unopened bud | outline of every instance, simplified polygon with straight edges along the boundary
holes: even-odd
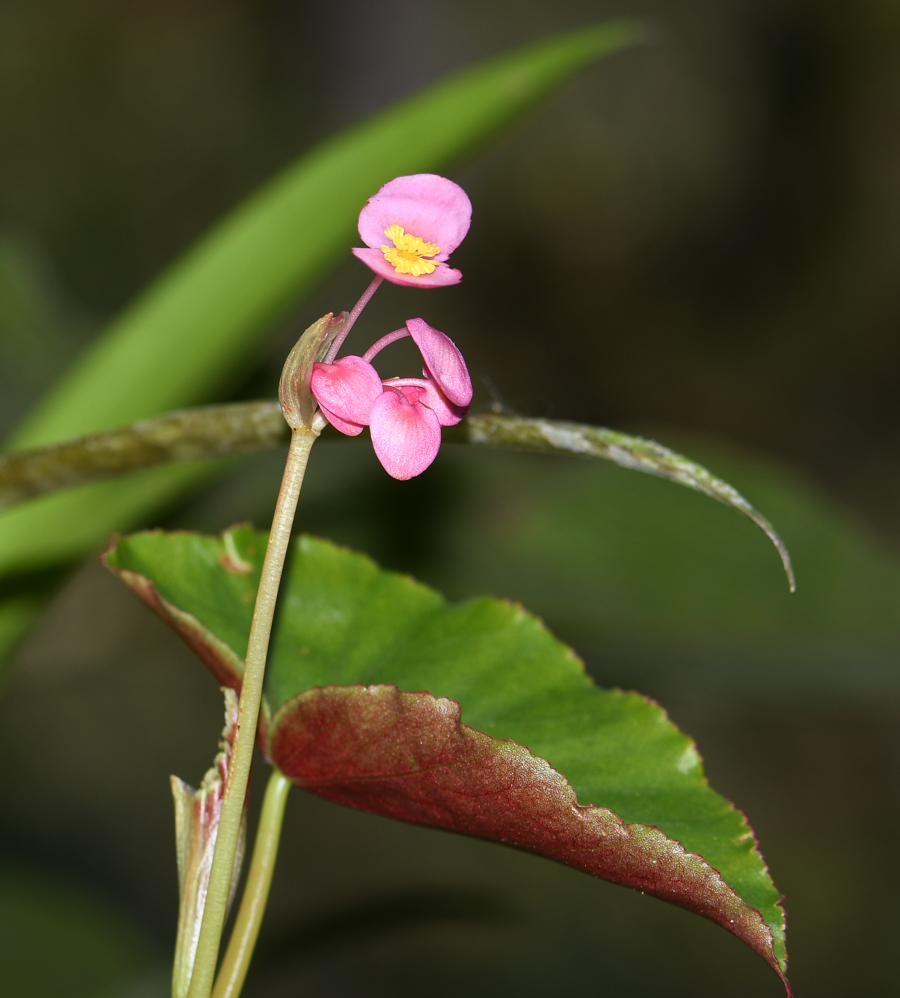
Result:
[[[349,316],[345,311],[334,317],[330,312],[307,328],[291,351],[285,363],[279,385],[279,400],[286,420],[292,429],[311,427],[316,408],[316,402],[311,391],[310,384],[314,364],[324,359],[330,345],[343,328]]]

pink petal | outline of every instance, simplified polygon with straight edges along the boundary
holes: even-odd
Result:
[[[331,417],[335,416],[339,421],[363,426],[367,424],[370,408],[383,391],[380,377],[371,364],[357,356],[348,356],[338,360],[333,364],[315,363],[310,386],[313,394],[333,425],[345,432]]]
[[[458,424],[465,414],[468,407],[461,407],[449,402],[435,381],[428,379],[412,379],[397,378],[384,381],[385,389],[399,389],[412,401],[419,401],[434,412],[442,426],[450,426]],[[415,399],[411,396],[411,391],[418,391]]]
[[[406,286],[423,288],[448,286],[459,283],[462,278],[462,272],[443,264],[439,264],[431,274],[425,274],[418,276],[397,273],[393,265],[388,262],[380,249],[353,248],[352,252],[377,274],[393,283]]]
[[[472,208],[469,199],[461,187],[447,179],[433,174],[419,174],[397,178],[384,185],[376,194],[369,198],[359,217],[359,232],[366,246],[377,249],[386,242],[384,231],[394,224],[402,226],[407,233],[439,246],[441,251],[436,258],[444,261],[463,240],[470,226]]]
[[[411,336],[422,354],[428,373],[438,385],[449,401],[461,407],[467,407],[472,400],[473,392],[471,380],[464,360],[461,353],[451,339],[443,333],[433,328],[420,318],[407,320],[406,325]]]
[[[325,416],[330,424],[342,433],[349,436],[356,436],[360,434],[364,428],[364,424],[353,423],[342,419],[320,404],[321,411]]]
[[[435,412],[419,403],[412,403],[398,391],[387,389],[372,407],[370,415],[370,433],[375,453],[389,475],[399,480],[407,480],[420,474],[432,463],[440,447],[440,425]]]
[[[420,385],[414,384],[410,385],[399,385],[399,389],[410,404],[414,404],[418,402],[423,401],[423,397],[426,393],[426,389]],[[385,388],[389,384],[385,382]]]

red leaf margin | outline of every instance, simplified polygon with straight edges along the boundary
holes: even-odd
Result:
[[[701,856],[689,852],[655,826],[627,823],[608,808],[579,804],[573,787],[549,763],[510,739],[496,739],[462,723],[460,705],[425,692],[407,693],[391,685],[317,687],[296,695],[275,712],[267,745],[271,761],[297,785],[325,799],[379,815],[492,840],[562,862],[578,870],[654,896],[712,920],[734,934],[763,958],[779,975],[790,997],[790,986],[774,952],[772,934],[759,911],[747,904]]]
[[[401,691],[393,685],[319,687],[302,692],[284,703],[273,718],[264,696],[256,740],[266,758],[307,791],[360,810],[495,841],[553,859],[600,878],[655,896],[720,924],[761,956],[779,975],[790,998],[791,988],[774,952],[772,933],[759,911],[744,902],[713,867],[655,826],[625,822],[609,808],[579,804],[573,787],[549,763],[510,739],[498,739],[462,724],[460,705],[449,699]],[[114,537],[109,550],[100,558],[106,567],[179,634],[222,686],[240,692],[244,663],[237,654],[195,617],[162,597],[149,577],[111,563],[118,537]],[[505,800],[508,819],[486,812],[483,801]],[[302,750],[284,746],[288,735],[298,735]],[[383,790],[388,780],[395,781],[390,794]],[[472,766],[487,759],[482,773]],[[330,757],[343,744],[343,756]],[[465,779],[453,779],[463,766]],[[398,728],[406,737],[391,735]]]
[[[164,598],[149,577],[129,569],[123,569],[113,563],[110,557],[116,554],[117,535],[112,541],[108,550],[101,555],[101,563],[176,632],[208,669],[220,687],[234,690],[239,697],[241,691],[244,662],[229,645],[220,639],[192,614],[181,609]],[[258,724],[257,743],[265,751],[270,713],[269,705],[263,697]],[[238,570],[225,565],[227,570]]]

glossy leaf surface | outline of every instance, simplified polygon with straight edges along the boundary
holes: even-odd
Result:
[[[326,542],[304,537],[295,544],[284,584],[268,674],[268,733],[263,737],[271,757],[307,788],[365,809],[509,842],[690,907],[724,924],[784,971],[783,913],[745,818],[707,785],[694,743],[673,726],[659,707],[637,694],[600,690],[589,680],[575,655],[518,606],[486,598],[451,606],[436,592]],[[190,534],[142,533],[119,541],[107,557],[109,567],[193,642],[219,679],[237,685],[266,535],[238,527],[219,539]],[[506,819],[485,822],[471,801],[503,799]],[[386,782],[380,793],[359,790],[360,779],[371,789],[373,773]],[[616,857],[600,857],[601,842],[616,841]],[[425,773],[432,774],[417,797],[408,789]],[[370,770],[341,769],[347,759]],[[462,705],[462,726],[453,703]],[[427,785],[436,773],[444,783]],[[340,687],[311,694],[315,687]]]

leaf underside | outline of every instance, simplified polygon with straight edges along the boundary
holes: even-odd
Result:
[[[363,810],[504,842],[669,901],[720,923],[759,953],[785,979],[784,917],[777,894],[744,816],[708,786],[693,742],[676,729],[659,706],[636,694],[596,688],[574,654],[517,605],[486,598],[450,606],[438,593],[403,576],[383,571],[367,558],[311,537],[296,539],[286,571],[269,662],[262,742],[270,760],[306,790]],[[237,688],[267,535],[241,526],[215,538],[186,533],[146,532],[118,540],[105,557],[106,564],[184,636],[221,683]]]
[[[579,805],[573,787],[546,762],[512,740],[493,738],[461,723],[459,705],[450,700],[400,690],[391,685],[319,687],[294,696],[275,716],[269,746],[272,762],[296,783],[321,797],[359,809],[410,822],[482,837],[549,857],[607,880],[651,894],[714,920],[739,936],[778,970],[772,958],[772,935],[757,911],[746,904],[706,862],[651,825],[628,824],[607,808]]]

